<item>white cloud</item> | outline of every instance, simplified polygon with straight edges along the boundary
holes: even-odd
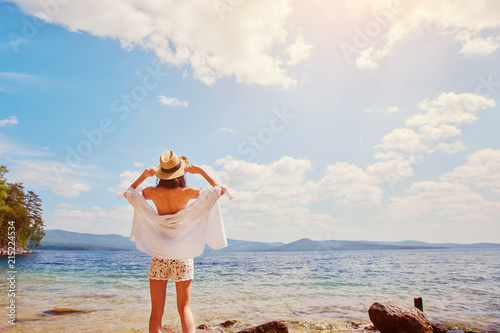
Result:
[[[425,125],[419,128],[420,133],[422,138],[429,140],[436,141],[442,139],[450,138],[462,135],[462,131],[458,128],[451,125],[444,124],[436,126],[429,125]]]
[[[397,106],[393,106],[389,107],[386,111],[388,114],[392,114],[402,112],[404,111],[402,110]]]
[[[464,31],[459,33],[455,36],[455,40],[462,42],[462,48],[460,52],[467,56],[477,55],[481,56],[490,54],[498,48],[500,44],[491,36],[484,38],[478,36],[466,31]]]
[[[64,197],[75,197],[81,194],[81,192],[86,192],[90,190],[90,184],[81,178],[91,176],[76,167],[70,168],[60,163],[52,161],[38,160],[31,160],[27,161],[15,160],[16,167],[11,172],[12,177],[26,184],[31,187],[48,187],[55,193]]]
[[[239,160],[231,156],[227,156],[217,160],[215,166],[222,168],[217,172],[220,179],[229,179],[231,186],[243,190],[255,190],[261,187],[271,185],[285,184],[292,179],[297,182],[303,182],[305,179],[305,173],[312,169],[312,164],[309,160],[297,159],[288,156],[284,156],[277,160],[269,164],[260,164],[248,162],[244,160]]]
[[[380,151],[373,153],[373,157],[378,160],[396,160],[403,159],[408,155],[404,153],[399,151],[389,150],[385,150],[387,151]]]
[[[441,152],[449,154],[454,154],[467,149],[464,143],[458,140],[454,142],[446,142],[446,140],[462,135],[462,130],[455,126],[462,124],[474,122],[477,118],[477,113],[483,109],[495,106],[495,100],[471,93],[457,94],[451,92],[441,94],[432,100],[428,99],[423,100],[417,105],[421,112],[410,116],[406,121],[406,128],[397,128],[382,137],[381,143],[373,147],[382,150],[374,153],[373,157],[380,161],[368,166],[365,171],[378,183],[386,182],[392,185],[402,179],[413,176],[416,168],[434,153]],[[400,110],[396,105],[390,108]]]
[[[0,134],[0,146],[2,149],[2,153],[5,157],[15,159],[23,159],[27,158],[34,159],[45,158],[51,156],[46,150],[40,147],[23,144],[18,143],[11,137]]]
[[[7,78],[9,78],[19,80],[34,79],[38,77],[33,75],[28,74],[11,72],[0,72],[0,77]]]
[[[374,185],[375,179],[370,176],[359,167],[355,165],[344,162],[338,162],[328,166],[326,170],[326,175],[316,184],[317,190],[323,198],[331,195],[335,198],[337,203],[343,206],[373,206],[381,203],[382,191],[378,186]]]
[[[188,102],[186,101],[181,101],[174,97],[170,98],[160,95],[159,98],[159,102],[164,105],[176,107],[178,106],[187,108],[188,106]]]
[[[439,33],[452,35],[456,41],[462,42],[462,48],[460,52],[466,55],[485,55],[490,54],[500,46],[495,40],[500,35],[498,29],[500,25],[500,2],[493,0],[463,1],[458,6],[455,1],[449,0],[438,1],[425,0],[367,0],[362,3],[369,5],[374,13],[373,22],[383,23],[388,28],[376,36],[369,36],[369,46],[363,46],[356,63],[359,68],[374,68],[378,66],[379,60],[391,54],[393,47],[407,38],[413,33],[421,31],[424,26]],[[352,6],[359,6],[358,2],[347,2]],[[380,40],[384,40],[384,44],[379,46]]]
[[[382,191],[375,185],[370,177],[360,168],[351,164],[339,162],[328,166],[322,179],[315,181],[308,181],[305,174],[312,169],[312,163],[308,160],[285,156],[269,164],[251,163],[228,156],[217,161],[216,165],[221,167],[220,171],[214,171],[218,177],[226,179],[230,186],[238,190],[238,196],[243,196],[250,210],[257,201],[261,207],[274,207],[277,203],[285,206],[309,204],[330,197],[334,197],[337,203],[344,206],[372,205],[380,203]]]
[[[233,129],[232,128],[220,127],[216,132],[216,134],[222,133],[235,134],[236,134],[236,131]]]
[[[0,121],[0,127],[5,126],[8,124],[18,124],[18,120],[16,116],[11,116],[5,119],[1,120]]]
[[[16,93],[10,90],[5,89],[1,87],[0,86],[0,91],[13,94],[17,94]]]
[[[414,173],[414,166],[419,163],[422,159],[422,155],[403,155],[399,158],[394,158],[384,161],[375,163],[367,167],[367,173],[375,179],[377,183],[389,182],[390,183],[394,182],[402,178],[406,178],[411,177]]]
[[[40,78],[37,76],[28,74],[11,72],[0,72],[0,79],[5,82],[8,82],[7,89],[3,87],[0,87],[0,91],[12,94],[20,94],[15,87],[20,84],[27,85],[25,84],[31,85],[36,82]]]
[[[108,188],[109,191],[114,192],[117,194],[123,193],[129,186],[137,180],[142,173],[142,172],[137,171],[125,170],[119,176],[121,180],[120,184],[115,187],[112,187]],[[153,186],[151,184],[152,181],[151,178],[147,178],[141,185],[141,187]]]
[[[479,150],[469,155],[467,162],[465,165],[457,167],[451,172],[443,174],[440,179],[443,181],[472,185],[485,188],[489,188],[492,192],[500,193],[500,150],[488,149]]]
[[[294,44],[289,45],[284,52],[288,57],[287,64],[289,66],[293,66],[305,60],[310,58],[313,47],[305,42],[303,37],[299,30],[297,33],[296,39]]]
[[[464,143],[460,142],[462,141],[457,140],[456,142],[450,143],[443,143],[443,142],[435,144],[436,145],[431,145],[428,151],[426,151],[430,154],[440,151],[444,152],[445,153],[452,154],[457,153],[466,149],[467,148]]]
[[[118,234],[126,236],[130,236],[131,227],[131,223],[133,215],[133,209],[130,204],[125,206],[120,206],[112,210],[106,210],[99,207],[93,207],[87,210],[83,208],[77,209],[71,209],[68,207],[59,207],[54,210],[52,219],[49,221],[50,228],[58,228],[70,231],[81,232],[84,230],[86,232],[100,234]]]
[[[36,188],[47,187],[53,192],[64,197],[75,197],[90,190],[90,185],[88,180],[97,176],[96,172],[87,167],[81,166],[68,166],[53,159],[53,155],[46,149],[42,147],[32,146],[17,143],[11,138],[0,135],[0,143],[7,142],[7,145],[0,145],[3,157],[7,159],[11,165],[9,168],[9,177],[12,181],[24,183],[28,187]]]
[[[393,130],[390,134],[385,135],[382,139],[382,143],[374,147],[379,148],[387,150],[394,149],[400,150],[408,152],[421,151],[423,150],[423,146],[421,144],[421,139],[419,135],[411,129],[405,128],[401,128]]]
[[[412,145],[408,147],[408,151],[421,151],[427,154],[431,154],[438,151],[442,151],[448,153],[455,153],[467,148],[462,142],[458,141],[451,143],[442,142],[440,141],[462,135],[462,131],[455,126],[476,121],[478,119],[477,114],[480,110],[495,106],[495,100],[480,95],[468,93],[457,94],[452,92],[441,94],[432,100],[426,99],[418,103],[418,107],[423,113],[416,114],[410,117],[406,121],[406,125],[410,127],[419,127],[418,135],[413,138]],[[412,150],[417,147],[416,140],[420,141],[420,148]]]
[[[129,49],[140,47],[147,51],[153,51],[160,60],[175,66],[190,65],[193,71],[192,76],[208,85],[214,84],[218,78],[235,76],[236,81],[249,84],[272,85],[288,88],[296,85],[296,80],[290,77],[281,57],[286,53],[289,66],[310,56],[309,47],[297,32],[292,46],[286,42],[290,39],[285,28],[287,19],[292,11],[291,0],[230,2],[224,4],[222,9],[216,6],[220,1],[141,1],[114,0],[106,1],[94,0],[66,2],[58,7],[57,15],[46,15],[38,0],[17,0],[16,3],[26,12],[55,24],[61,25],[72,31],[84,31],[96,36],[113,38],[119,40],[122,46]]]
[[[453,92],[441,94],[432,100],[427,99],[422,101],[418,104],[418,108],[426,113],[413,115],[405,122],[409,126],[425,126],[423,125],[438,126],[444,124],[456,124],[471,123],[478,119],[476,113],[483,109],[495,106],[495,102],[493,99],[480,95],[469,93],[456,94]]]
[[[314,214],[306,205],[311,202],[312,198],[305,188],[305,173],[311,169],[312,165],[310,161],[298,159],[286,156],[268,164],[258,164],[236,159],[230,155],[216,161],[216,166],[220,170],[214,170],[207,166],[203,166],[211,176],[230,186],[233,190],[235,197],[231,203],[223,206],[225,215],[230,217],[226,224],[229,236],[234,235],[241,239],[250,238],[256,234],[269,236],[268,240],[272,240],[275,233],[280,232],[283,238],[295,239],[296,232],[303,229],[308,237],[315,237],[306,227],[299,225],[303,221],[309,221],[313,224],[321,225],[325,228],[330,228],[328,222],[333,220],[328,214]],[[249,224],[257,225],[251,230],[243,226]]]
[[[488,201],[481,195],[470,190],[467,186],[460,184],[445,182],[424,181],[412,184],[408,191],[408,195],[400,198],[392,197],[392,202],[389,206],[389,216],[397,218],[419,218],[423,216],[430,216],[437,217],[445,221],[453,221],[474,218],[474,220],[469,220],[470,223],[497,223],[500,219],[500,203]]]
[[[379,182],[386,182],[393,183],[402,179],[413,176],[415,167],[419,166],[425,159],[437,152],[452,154],[457,153],[466,149],[465,144],[458,140],[454,142],[446,142],[445,140],[463,135],[462,130],[455,126],[465,123],[471,123],[478,119],[477,114],[481,109],[495,106],[495,101],[484,96],[469,93],[457,94],[452,92],[440,94],[432,100],[426,99],[417,104],[421,112],[410,116],[406,121],[407,128],[398,128],[383,136],[380,143],[374,147],[383,150],[374,153],[373,157],[378,160],[382,160],[366,167],[367,173],[375,178]],[[394,105],[394,109],[399,108]]]
[[[278,232],[291,240],[296,240],[296,234],[300,233],[306,237],[321,239],[336,230],[336,219],[328,214],[319,214],[313,211],[308,205],[326,200],[333,200],[337,205],[347,207],[372,206],[381,204],[382,191],[373,182],[372,178],[357,166],[347,163],[336,163],[328,166],[323,177],[316,181],[307,180],[307,173],[312,170],[312,162],[306,159],[298,159],[288,156],[284,156],[279,159],[267,164],[252,163],[229,156],[216,160],[216,171],[207,166],[202,166],[215,178],[228,185],[234,190],[235,198],[230,204],[224,206],[224,210],[238,226],[229,228],[228,232],[236,232],[240,235],[247,233],[241,225],[250,223],[258,226],[259,233],[271,235]],[[316,227],[310,229],[311,224]]]
[[[143,166],[143,163],[138,162],[134,162],[133,164],[135,167],[139,167]]]
[[[378,67],[378,65],[372,58],[373,49],[374,48],[370,47],[369,48],[362,50],[360,55],[356,60],[356,64],[359,68],[364,69],[373,69]]]
[[[380,143],[374,147],[384,151],[374,153],[374,158],[385,161],[376,163],[367,167],[367,172],[379,179],[393,180],[399,177],[408,177],[413,175],[413,167],[427,157],[436,152],[443,152],[451,154],[462,151],[467,148],[464,143],[458,140],[454,142],[445,142],[445,140],[462,135],[462,131],[455,126],[465,123],[470,123],[478,119],[476,114],[482,109],[495,106],[495,101],[483,96],[469,93],[457,94],[452,92],[441,94],[432,100],[426,99],[418,103],[418,108],[422,112],[411,116],[406,120],[407,128],[398,128],[383,136]],[[396,105],[388,109],[399,110]]]

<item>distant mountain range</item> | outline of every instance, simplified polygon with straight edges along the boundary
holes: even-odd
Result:
[[[500,244],[492,243],[461,244],[449,243],[429,243],[414,241],[388,242],[356,241],[339,241],[335,240],[317,241],[305,238],[286,244],[278,242],[274,243],[258,242],[228,239],[228,247],[218,250],[234,252],[241,251],[328,251],[351,250],[376,250],[399,249],[425,249],[448,248],[500,248]],[[130,242],[129,238],[115,234],[110,234],[102,235],[86,233],[80,233],[61,230],[45,230],[46,235],[42,240],[40,250],[48,250],[52,249],[67,250],[136,250],[135,243]],[[207,251],[213,250],[207,246]]]

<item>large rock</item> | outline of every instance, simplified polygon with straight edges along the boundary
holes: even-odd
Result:
[[[14,251],[12,251],[12,247],[9,247],[9,243],[7,239],[2,239],[4,240],[0,240],[0,246],[1,244],[0,251],[0,255],[3,256],[10,256],[14,255],[15,256],[28,254],[39,253],[30,250],[21,246],[16,242],[15,244]]]
[[[288,333],[288,328],[283,322],[277,321],[273,321],[267,323],[250,328],[239,331],[238,333]]]
[[[380,303],[376,302],[369,308],[369,316],[375,327],[378,330],[382,333],[433,333],[433,329],[430,322],[424,313],[415,307],[406,306],[391,302],[384,302]]]
[[[97,310],[84,310],[69,308],[54,308],[50,310],[48,310],[43,312],[42,315],[62,315],[80,313],[88,313],[96,311]]]
[[[226,327],[235,326],[233,325],[242,324],[239,321],[235,320],[228,320],[222,323],[220,323],[221,326]]]
[[[202,324],[197,327],[198,330],[212,331],[217,330],[217,327],[212,325],[206,324]]]
[[[433,322],[435,323],[431,323],[431,325],[433,329],[434,333],[445,333],[449,332],[449,329],[445,326],[442,324],[438,322]]]

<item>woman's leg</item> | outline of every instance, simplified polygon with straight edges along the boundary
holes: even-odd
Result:
[[[150,279],[151,310],[149,325],[149,333],[156,333],[161,332],[161,323],[165,305],[166,293],[167,284],[168,280],[158,280]]]
[[[181,321],[182,329],[183,333],[195,333],[195,324],[193,316],[190,307],[190,302],[189,304],[190,296],[191,284],[192,280],[185,281],[180,281],[176,282],[177,306],[178,311]]]

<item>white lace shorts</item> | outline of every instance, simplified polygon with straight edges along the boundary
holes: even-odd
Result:
[[[182,281],[192,280],[194,275],[194,268],[193,259],[182,259],[178,260],[174,259],[160,259],[152,257],[149,268],[148,277],[149,279],[158,280],[171,280],[175,282]]]

